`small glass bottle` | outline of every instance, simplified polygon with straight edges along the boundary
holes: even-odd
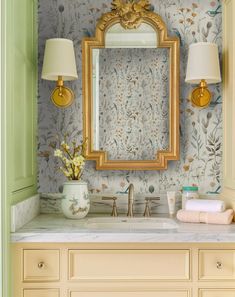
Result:
[[[185,209],[185,205],[187,200],[194,199],[199,199],[198,187],[196,186],[185,186],[184,188],[183,186],[182,201],[182,209]]]

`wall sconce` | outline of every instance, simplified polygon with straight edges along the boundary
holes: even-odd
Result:
[[[42,79],[48,80],[57,81],[57,86],[54,90],[51,95],[51,100],[57,107],[64,108],[69,106],[73,103],[74,99],[74,94],[72,90],[64,86],[64,81],[74,80],[78,78],[73,44],[72,40],[57,38],[52,39],[48,39],[46,42],[44,58],[42,73]]]
[[[185,82],[193,84],[199,84],[199,86],[192,91],[191,98],[193,105],[198,107],[205,108],[210,104],[212,95],[210,91],[207,86],[208,84],[212,84],[221,82],[221,75],[220,70],[218,49],[217,45],[213,43],[199,42],[201,43],[195,43],[190,45],[189,52],[187,70]]]

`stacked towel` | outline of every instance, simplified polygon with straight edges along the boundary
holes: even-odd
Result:
[[[177,218],[179,221],[193,223],[198,223],[217,224],[224,224],[222,225],[231,224],[232,222],[234,213],[232,209],[230,209],[223,212],[205,212],[195,211],[179,210],[177,214]]]
[[[209,212],[224,212],[226,208],[225,206],[225,202],[220,200],[213,200],[195,199],[189,199],[191,200],[187,200],[185,206],[185,210],[190,211]]]

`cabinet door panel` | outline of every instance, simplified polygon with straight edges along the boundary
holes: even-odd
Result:
[[[24,291],[24,295],[22,296],[27,297],[60,297],[59,290],[57,289],[25,289]]]
[[[235,289],[207,289],[209,290],[204,289],[202,290],[200,290],[199,296],[202,297],[235,297]]]
[[[36,193],[36,121],[37,67],[37,59],[36,50],[37,44],[36,40],[35,19],[35,9],[36,1],[32,0],[25,0],[17,1],[9,0],[11,3],[11,30],[9,33],[9,38],[10,42],[8,60],[9,69],[8,74],[8,93],[9,93],[7,114],[8,122],[8,141],[9,169],[11,182],[9,186],[15,203]]]
[[[190,250],[147,250],[149,251],[141,250],[69,250],[69,279],[72,280],[189,280],[190,276],[190,263],[189,265],[190,254]]]
[[[189,297],[189,292],[186,290],[180,290],[180,291],[176,289],[177,290],[161,290],[149,292],[145,291],[146,292],[72,292],[70,293],[70,297]]]

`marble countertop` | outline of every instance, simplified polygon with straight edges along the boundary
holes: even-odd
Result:
[[[175,229],[155,230],[136,230],[132,229],[124,230],[100,230],[88,228],[86,225],[88,219],[96,217],[93,215],[81,220],[69,220],[58,214],[41,214],[16,232],[11,234],[11,242],[31,243],[36,242],[48,243],[52,242],[89,243],[113,243],[117,242],[128,243],[168,243],[192,243],[196,242],[201,243],[207,242],[214,243],[218,242],[227,243],[231,243],[235,242],[235,224],[229,225],[228,226],[222,225],[191,224],[181,223],[177,222],[179,228]]]

